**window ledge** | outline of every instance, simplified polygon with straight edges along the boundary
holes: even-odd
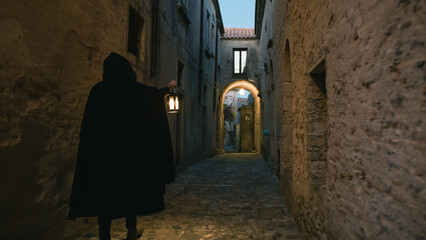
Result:
[[[234,72],[232,77],[235,78],[248,78],[248,74],[236,74]]]
[[[177,5],[178,7],[178,11],[184,22],[188,25],[191,23],[188,12],[187,11],[185,6],[180,2],[179,1]]]

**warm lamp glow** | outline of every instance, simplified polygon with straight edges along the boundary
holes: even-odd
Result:
[[[175,93],[173,92],[168,95],[168,112],[171,113],[177,113],[179,110],[179,102],[178,95]]]
[[[174,99],[171,97],[169,100],[169,107],[170,109],[174,109]]]
[[[245,94],[245,89],[241,88],[239,90],[239,94],[242,96],[246,95]]]

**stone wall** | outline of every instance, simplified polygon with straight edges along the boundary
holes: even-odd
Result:
[[[274,41],[275,59],[275,75],[281,83],[280,91],[283,98],[283,130],[281,166],[281,176],[284,195],[306,239],[426,239],[426,197],[425,156],[426,152],[425,63],[425,41],[426,3],[422,1],[399,1],[395,0],[379,1],[310,1],[274,1],[275,33]]]
[[[199,143],[202,150],[202,158],[213,156],[217,151],[218,138],[217,131],[217,116],[219,107],[219,93],[220,79],[218,67],[220,63],[221,55],[221,37],[224,33],[224,31],[218,0],[205,0],[205,5],[204,10],[205,10],[203,23],[204,27],[203,34],[203,61],[202,86],[202,97],[200,103],[195,102],[193,103],[201,107],[199,111],[202,115],[202,128],[197,128],[192,125],[194,133],[198,132],[203,134],[203,137]],[[203,128],[203,133],[199,130]],[[190,155],[194,153],[189,153]]]
[[[258,67],[259,57],[259,39],[227,39],[223,38],[221,42],[221,57],[220,64],[221,68],[220,73],[220,87],[221,91],[228,85],[233,82],[243,80],[248,81],[252,83],[258,87],[258,80],[260,72]],[[233,77],[233,48],[247,48],[247,73],[248,77]]]
[[[177,168],[180,170],[196,161],[201,154],[201,147],[199,143],[202,137],[200,133],[194,133],[191,124],[201,128],[202,121],[198,104],[193,103],[197,103],[199,70],[200,32],[200,2],[192,2],[188,6],[184,6],[187,16],[190,20],[190,23],[185,22],[183,13],[179,13],[176,4],[171,4],[167,1],[160,1],[158,11],[159,17],[158,53],[157,66],[158,72],[156,73],[160,79],[176,79],[182,94],[180,98],[180,109],[179,113],[169,114],[169,120],[171,131]],[[179,80],[179,61],[184,66]],[[192,155],[187,152],[192,152]]]
[[[213,88],[209,88],[208,94],[198,92],[200,40],[200,3],[191,1],[186,10],[191,23],[187,23],[176,2],[158,1],[158,11],[155,10],[155,1],[149,0],[138,1],[132,0],[124,1],[108,0],[99,2],[78,0],[74,1],[11,1],[7,0],[0,3],[0,69],[1,111],[0,154],[1,164],[0,183],[2,220],[0,230],[1,237],[7,239],[73,239],[83,231],[96,223],[96,218],[86,218],[70,221],[66,220],[73,177],[81,122],[85,104],[91,87],[102,79],[103,61],[112,51],[124,55],[132,64],[141,83],[162,88],[170,79],[177,79],[180,69],[182,73],[180,85],[184,110],[181,119],[176,115],[168,114],[175,151],[179,155],[182,168],[198,160],[203,152],[212,155],[214,151],[214,129],[206,128],[205,142],[201,141],[203,134],[199,130],[203,125],[203,115],[197,100],[198,94],[206,94],[207,113],[204,118],[214,119]],[[129,6],[133,7],[144,23],[141,35],[141,52],[139,58],[128,51]],[[203,69],[211,76],[215,74],[214,64],[204,61]],[[219,15],[214,7],[210,10],[215,16]],[[206,4],[214,4],[214,0],[206,0]],[[185,66],[179,69],[179,61]],[[204,144],[209,147],[203,149]]]
[[[265,160],[269,161],[273,168],[273,172],[276,174],[279,170],[278,160],[280,153],[279,145],[281,136],[281,107],[282,107],[279,87],[281,86],[274,76],[274,62],[275,64],[273,47],[274,37],[274,7],[272,1],[257,1],[256,5],[264,4],[263,8],[257,5],[257,9],[264,9],[263,19],[257,18],[256,21],[256,34],[259,39],[259,59],[258,63],[259,75],[259,86],[261,94],[263,139],[262,144],[262,154]]]
[[[220,49],[221,56],[220,57],[220,85],[219,89],[221,98],[219,101],[221,105],[218,114],[218,123],[217,134],[219,137],[217,153],[224,153],[223,138],[222,136],[224,127],[223,114],[223,99],[228,90],[241,87],[249,91],[253,96],[255,100],[255,132],[254,130],[255,138],[255,150],[260,153],[261,149],[261,122],[260,99],[257,95],[259,90],[259,76],[261,72],[259,69],[259,39],[234,39],[222,38]],[[238,48],[242,49],[247,48],[247,76],[243,77],[236,77],[233,73],[234,69],[233,48]]]
[[[216,46],[221,47],[215,42],[220,40],[220,36],[223,31],[223,26],[215,22],[218,18],[221,22],[220,12],[217,12],[215,0],[205,0],[202,7],[202,1],[185,1],[180,1],[176,4],[169,1],[159,1],[158,18],[159,29],[157,45],[158,56],[156,63],[156,77],[166,82],[172,79],[178,80],[178,84],[180,96],[180,111],[176,114],[169,114],[169,120],[178,172],[196,162],[202,157],[212,156],[215,151],[215,129],[214,127],[218,103],[214,101],[215,95],[215,76]],[[203,24],[203,33],[200,32],[200,24]],[[201,20],[201,9],[203,9],[203,19]],[[201,33],[204,42],[200,45],[201,37]]]
[[[46,1],[42,3],[31,1],[3,1],[0,5],[0,45],[2,53],[0,57],[1,92],[1,137],[0,141],[1,181],[0,185],[2,221],[0,230],[2,238],[11,239],[63,239],[67,226],[68,202],[73,178],[80,127],[84,106],[91,87],[102,79],[102,60],[112,51],[122,54],[134,64],[140,82],[149,83],[147,68],[150,64],[150,38],[151,32],[150,1],[129,1],[145,21],[145,33],[147,37],[145,54],[137,58],[127,51],[127,27],[129,7],[129,2],[106,1],[99,3],[84,1]],[[81,221],[70,224],[70,229],[83,229],[89,226],[89,218]]]

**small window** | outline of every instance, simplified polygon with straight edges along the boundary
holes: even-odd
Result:
[[[237,76],[247,76],[247,49],[234,49],[234,70],[233,74]]]
[[[207,100],[207,87],[208,86],[204,85],[203,98],[203,103],[206,104]]]
[[[144,47],[143,49],[144,44],[142,40],[143,40],[143,36],[144,21],[137,11],[131,6],[129,6],[129,10],[128,43],[128,51],[134,55],[143,59],[144,51]]]
[[[178,76],[177,81],[178,79],[177,84],[178,88],[183,88],[184,84],[183,85],[184,77],[184,64],[180,61],[178,59]]]
[[[311,161],[311,165],[310,174],[312,181],[311,183],[314,189],[318,189],[326,183],[327,174],[326,173],[327,165],[328,137],[329,135],[327,101],[326,78],[326,63],[324,58],[310,73],[312,79],[309,83],[308,88],[308,106],[307,113],[309,125],[308,124],[309,138],[308,144],[309,153],[309,157]]]

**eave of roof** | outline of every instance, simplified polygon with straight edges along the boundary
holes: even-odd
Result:
[[[223,36],[223,39],[255,39],[256,37],[254,28],[225,28],[225,32]]]

